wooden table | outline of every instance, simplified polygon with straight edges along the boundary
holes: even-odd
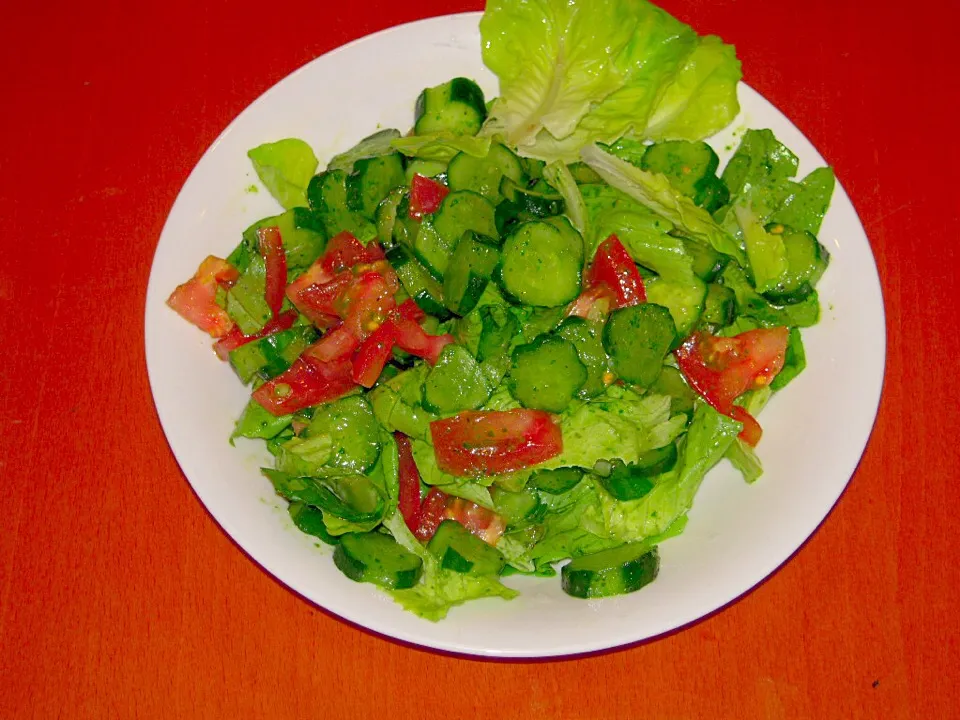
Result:
[[[957,4],[948,0],[865,5],[849,0],[774,3],[757,0],[668,0],[663,4],[679,17],[736,44],[748,81],[793,119],[836,168],[867,228],[883,283],[889,332],[886,386],[876,429],[857,473],[833,513],[801,551],[769,580],[730,607],[684,630],[627,650],[551,663],[473,661],[406,647],[351,627],[291,593],[244,556],[206,513],[179,470],[157,422],[145,374],[142,317],[146,282],[162,223],[189,171],[225,125],[258,95],[301,64],[353,38],[419,17],[480,8],[480,0],[346,3],[147,2],[9,3],[3,14],[0,200],[3,246],[0,264],[0,448],[0,718],[318,717],[529,718],[947,718],[960,716],[960,550],[960,451],[957,394],[958,114]]]

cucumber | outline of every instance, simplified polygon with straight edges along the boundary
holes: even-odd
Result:
[[[506,521],[507,527],[512,526],[536,519],[542,512],[543,506],[538,493],[533,488],[526,488],[518,492],[509,492],[495,487],[492,493],[495,512]]]
[[[695,204],[703,208],[708,212],[712,214],[729,203],[730,199],[730,192],[722,178],[715,175],[708,175],[695,183],[693,199]]]
[[[665,395],[671,397],[671,414],[682,413],[692,417],[696,402],[699,396],[689,387],[678,369],[669,365],[664,365],[659,376],[649,389],[651,393]]]
[[[444,276],[443,289],[444,302],[451,311],[460,316],[466,315],[477,305],[490,280],[491,276],[499,261],[499,250],[495,243],[468,230],[462,236],[458,242],[448,265],[447,271]]]
[[[454,191],[446,196],[432,219],[434,229],[440,238],[435,241],[452,252],[465,232],[472,231],[499,245],[499,236],[495,220],[495,210],[492,204],[477,193],[470,191]]]
[[[380,455],[381,445],[379,437],[379,425],[368,400],[363,395],[353,395],[319,406],[306,429],[301,433],[300,438],[307,439],[320,435],[326,435],[332,438],[335,450],[328,464],[344,472],[361,474],[370,471],[376,463]]]
[[[501,181],[499,191],[505,202],[511,203],[518,213],[527,213],[533,217],[548,217],[563,214],[565,207],[565,203],[562,197],[550,188],[543,190],[536,190],[523,187],[511,177],[504,176]]]
[[[595,396],[603,391],[607,384],[607,374],[610,370],[610,360],[604,350],[600,336],[602,331],[602,323],[589,321],[579,317],[570,317],[565,319],[555,331],[557,335],[571,342],[576,348],[579,356],[587,371],[587,379],[578,395],[583,399]]]
[[[701,320],[701,324],[706,324],[718,327],[724,327],[733,322],[736,312],[736,297],[734,292],[728,287],[715,283],[709,283],[707,288]]]
[[[309,181],[306,194],[309,206],[314,212],[325,213],[349,209],[347,203],[347,173],[343,170],[333,170],[317,174]]]
[[[718,276],[728,261],[728,257],[720,253],[705,243],[684,236],[680,238],[685,250],[692,260],[692,270],[694,274],[706,283],[713,282]]]
[[[644,170],[665,175],[677,191],[691,198],[696,197],[696,184],[706,177],[714,177],[719,164],[719,157],[707,143],[700,141],[672,140],[655,143],[647,147],[641,160],[640,166]]]
[[[382,519],[385,505],[382,498],[369,478],[359,475],[325,478],[301,477],[280,471],[261,467],[261,472],[271,481],[277,493],[291,502],[301,502],[329,513],[348,522],[359,523],[377,522]]]
[[[381,201],[392,189],[406,184],[402,155],[396,151],[387,155],[358,160],[355,164],[354,170],[346,179],[347,204],[350,209],[360,212],[369,219],[373,219]]]
[[[498,575],[505,565],[505,559],[499,551],[471,533],[457,521],[450,519],[442,521],[427,546],[428,550],[439,559],[442,568],[460,573],[474,575]]]
[[[677,333],[680,338],[685,337],[697,326],[704,307],[707,290],[705,283],[694,275],[688,282],[667,280],[662,277],[655,277],[644,282],[648,302],[668,308],[675,324]]]
[[[665,446],[645,452],[638,459],[636,463],[625,464],[619,460],[614,461],[608,474],[600,476],[599,481],[606,491],[618,501],[636,500],[645,497],[656,485],[650,478],[668,471],[674,467],[678,458],[677,448],[673,442]]]
[[[422,571],[422,559],[404,548],[390,536],[377,532],[367,533],[348,533],[341,536],[333,557],[335,565],[349,578],[358,582],[367,582],[391,589],[403,589],[412,587],[419,581]]]
[[[615,374],[627,382],[648,387],[655,381],[660,373],[665,356],[676,341],[675,326],[668,308],[649,302],[615,310],[611,313],[604,328],[602,339],[604,348],[612,360]]]
[[[391,248],[395,242],[396,231],[401,205],[408,208],[408,201],[409,191],[404,187],[397,187],[392,190],[380,201],[375,214],[374,219],[377,230],[377,239],[385,249]]]
[[[396,273],[404,289],[423,311],[444,320],[450,315],[443,303],[443,296],[441,286],[437,281],[416,259],[408,249],[402,245],[397,245],[386,252],[386,257]]]
[[[414,239],[413,250],[416,257],[429,272],[438,280],[442,280],[458,238],[449,239],[440,235],[434,224],[434,218],[424,217]]]
[[[415,158],[407,162],[405,173],[406,183],[409,186],[412,181],[415,174],[430,178],[441,180],[445,183],[446,177],[447,163],[439,161],[419,158]]]
[[[508,385],[511,395],[525,407],[559,413],[566,409],[588,379],[587,371],[573,343],[555,335],[541,335],[531,343],[519,346],[512,352],[512,363],[508,380]]]
[[[502,144],[492,144],[486,157],[479,158],[462,152],[451,158],[447,172],[448,182],[452,190],[469,190],[478,193],[495,205],[503,199],[500,190],[503,179],[508,178],[519,184],[522,180],[523,171],[520,159]]]
[[[323,519],[322,511],[301,502],[291,502],[288,507],[289,514],[295,526],[303,533],[317,537],[325,543],[331,545],[339,544],[339,538],[330,534]]]
[[[429,411],[444,415],[449,415],[464,410],[479,408],[490,398],[491,390],[477,361],[463,345],[449,344],[442,351],[435,365],[431,370],[423,386],[423,407]]]
[[[461,77],[457,77],[445,83],[422,91],[416,102],[414,132],[418,135],[439,132],[447,132],[458,135],[476,135],[486,118],[487,113],[483,92],[474,81]]]
[[[643,541],[627,544],[576,558],[561,569],[561,587],[567,594],[580,598],[600,598],[635,592],[654,580],[658,575],[660,563],[658,549]]]
[[[561,494],[573,489],[581,482],[585,474],[584,469],[573,467],[537,471],[530,480],[530,485],[539,490],[552,494]]]
[[[803,302],[812,292],[829,264],[829,252],[810,232],[795,230],[779,223],[771,223],[764,228],[768,233],[782,236],[787,262],[787,270],[773,289],[762,294],[771,303],[782,305]]]
[[[267,379],[277,376],[289,368],[305,348],[311,344],[319,337],[314,327],[305,325],[291,328],[247,343],[229,352],[229,362],[243,383],[247,384],[256,376]]]
[[[560,225],[551,222],[547,220],[527,222],[519,225],[507,238],[503,247],[500,264],[495,272],[495,277],[506,296],[513,301],[536,306],[554,307],[571,302],[580,292],[583,257],[583,242],[578,233],[570,227],[572,234]]]

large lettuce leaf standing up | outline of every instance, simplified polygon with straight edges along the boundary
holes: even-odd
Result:
[[[609,143],[625,135],[654,139],[703,139],[727,125],[739,111],[735,89],[742,73],[732,48],[715,37],[700,37],[688,26],[643,0],[490,0],[480,24],[484,62],[500,79],[500,93],[483,132],[502,136],[522,154],[547,160],[576,161],[579,148],[593,142]]]

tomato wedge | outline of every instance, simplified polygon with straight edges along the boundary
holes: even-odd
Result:
[[[317,263],[286,288],[287,296],[298,309],[319,328],[326,328],[336,323],[338,319],[335,303],[342,293],[350,286],[354,279],[353,273],[347,269],[332,276]]]
[[[303,353],[322,362],[329,362],[343,358],[348,358],[358,346],[360,340],[342,324],[332,329],[327,331],[322,338],[305,349]]]
[[[616,301],[616,308],[632,306],[647,301],[643,281],[635,263],[617,236],[612,234],[597,247],[593,262],[586,275],[587,287],[605,286],[611,290]]]
[[[744,423],[744,428],[739,437],[753,446],[759,441],[761,432],[759,424],[745,410],[734,405],[734,400],[748,390],[768,385],[783,367],[790,330],[784,326],[751,330],[729,338],[715,336],[705,332],[693,333],[675,352],[678,366],[690,386],[718,411]]]
[[[454,342],[453,336],[449,334],[439,335],[430,335],[416,322],[401,316],[396,316],[393,320],[397,333],[397,346],[409,353],[425,359],[431,365],[435,365],[442,351],[445,346]]]
[[[397,336],[396,327],[392,321],[387,320],[361,343],[352,362],[353,372],[352,377],[355,382],[365,387],[370,388],[376,383],[386,364],[390,359]]]
[[[412,454],[412,448],[409,438],[400,432],[395,432],[394,437],[398,446],[399,482],[399,489],[398,506],[406,524],[410,531],[416,534],[420,525],[421,507],[421,489],[419,472]]]
[[[167,305],[188,321],[215,338],[223,337],[233,330],[234,323],[225,310],[215,303],[217,288],[221,285],[228,286],[237,280],[239,272],[225,260],[211,255],[205,258],[192,278],[175,288],[167,300]]]
[[[434,486],[428,493],[422,504],[417,529],[413,532],[417,538],[422,541],[429,540],[435,533],[438,527],[444,518],[448,496]]]
[[[344,231],[333,237],[329,242],[325,252],[320,261],[323,268],[328,272],[332,274],[344,269],[350,269],[359,264],[367,264],[386,259],[383,251],[378,243],[372,242],[365,246],[351,233]]]
[[[571,303],[566,312],[566,316],[575,316],[591,320],[602,320],[607,316],[612,308],[616,306],[617,301],[612,291],[606,285],[599,285],[585,290]]]
[[[276,416],[289,414],[308,407],[340,398],[357,387],[351,377],[351,362],[346,359],[325,363],[306,355],[302,355],[291,367],[280,375],[268,381],[255,391],[252,396],[261,406]]]
[[[257,230],[259,252],[263,256],[265,264],[265,299],[275,318],[280,314],[287,282],[287,262],[280,232],[278,227],[266,227]]]
[[[455,520],[465,527],[469,532],[491,545],[495,545],[505,530],[505,522],[498,514],[474,502],[457,497],[450,496],[447,501],[442,518]]]
[[[465,411],[453,417],[432,422],[430,428],[438,465],[444,471],[457,476],[476,476],[500,474],[517,470],[543,462],[562,452],[562,437],[560,427],[549,413],[539,410],[515,409],[506,411]]]
[[[343,318],[345,326],[360,340],[365,338],[382,324],[396,307],[395,294],[398,288],[393,273],[384,274],[376,270],[369,270],[356,277],[352,284],[341,294],[334,304],[339,317]]]
[[[295,310],[289,310],[272,319],[266,323],[260,332],[250,335],[245,335],[236,326],[227,334],[214,343],[214,349],[220,359],[227,360],[231,351],[248,343],[290,328],[299,316]]]
[[[432,214],[438,210],[443,200],[450,191],[449,187],[417,173],[412,179],[409,206],[409,216],[414,219],[419,220],[426,214]]]

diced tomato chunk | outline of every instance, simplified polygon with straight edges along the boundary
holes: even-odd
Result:
[[[426,214],[435,213],[439,208],[443,200],[450,191],[449,187],[418,173],[412,178],[409,206],[409,216],[414,219],[419,220]]]
[[[333,237],[329,242],[325,252],[320,261],[323,268],[332,274],[345,269],[350,269],[359,264],[369,264],[386,258],[378,242],[370,242],[365,246],[355,237],[351,233],[344,231]]]
[[[506,411],[465,411],[453,417],[432,422],[430,428],[438,465],[444,471],[457,476],[474,476],[495,475],[522,469],[545,461],[559,454],[563,447],[560,427],[550,414],[540,410],[515,409]]]
[[[606,286],[611,290],[616,300],[616,309],[634,305],[647,301],[642,278],[632,258],[616,235],[611,235],[598,246],[593,261],[586,275],[587,287]]]
[[[474,502],[461,498],[452,496],[448,498],[444,512],[444,519],[451,519],[455,520],[465,527],[469,532],[491,545],[495,545],[505,530],[505,522],[498,514]]]
[[[218,286],[232,284],[239,276],[237,269],[222,259],[211,255],[204,259],[193,277],[176,288],[167,300],[167,305],[188,321],[215,338],[220,338],[230,333],[234,326],[232,319],[215,301]]]
[[[744,409],[734,405],[734,400],[748,390],[768,385],[783,367],[790,330],[784,326],[751,330],[729,338],[714,336],[705,332],[695,333],[686,339],[675,352],[678,366],[690,386],[718,411],[744,423],[740,438],[754,446],[762,433],[759,424]]]
[[[354,281],[354,274],[347,269],[332,276],[317,264],[318,271],[313,273],[313,268],[289,285],[287,289],[287,296],[298,309],[302,313],[316,325],[322,329],[336,323],[338,316],[335,304],[341,295]],[[322,281],[318,282],[311,282],[311,274]]]
[[[413,532],[418,539],[425,541],[433,537],[438,527],[443,520],[446,507],[447,495],[435,487],[428,493],[422,504],[417,529]]]
[[[421,509],[421,484],[419,472],[413,457],[411,444],[409,438],[404,434],[397,432],[394,435],[398,448],[399,488],[398,507],[410,531],[416,534],[420,525]]]
[[[362,340],[379,327],[396,307],[395,293],[397,288],[380,272],[370,270],[357,277],[351,285],[343,292],[335,303],[338,316],[344,319],[345,326],[358,338]]]
[[[248,343],[290,328],[299,316],[295,310],[289,310],[272,319],[266,323],[260,332],[250,335],[244,335],[236,325],[228,334],[214,342],[214,349],[220,359],[227,360],[231,351]]]
[[[275,227],[258,228],[258,248],[265,261],[265,299],[275,318],[279,315],[282,305],[287,282],[287,269],[286,256],[279,228]]]
[[[430,335],[417,323],[402,317],[396,317],[394,321],[397,329],[397,346],[409,353],[425,359],[429,364],[435,365],[444,347],[454,342],[453,336],[449,334],[437,335]]]
[[[617,301],[610,289],[603,284],[586,289],[571,303],[566,312],[566,316],[575,316],[591,320],[603,320],[615,306]]]
[[[357,337],[347,328],[342,324],[328,331],[316,342],[305,349],[302,353],[323,362],[329,362],[343,358],[349,358],[359,344]]]
[[[253,393],[253,398],[268,411],[277,416],[293,413],[304,408],[338,399],[353,390],[356,386],[351,377],[351,362],[346,359],[325,363],[310,357],[302,355],[287,371],[265,383]]]
[[[397,334],[395,325],[391,320],[387,320],[361,343],[353,360],[353,378],[356,383],[368,388],[372,387],[377,381],[386,364],[391,357]]]

